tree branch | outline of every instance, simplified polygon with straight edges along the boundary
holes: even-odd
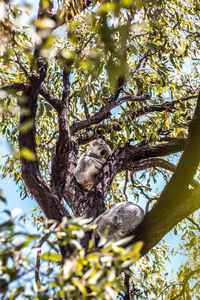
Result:
[[[130,277],[129,275],[125,273],[124,276],[124,281],[125,291],[125,295],[124,300],[131,300],[130,289]]]
[[[166,102],[160,105],[154,105],[148,106],[136,111],[132,114],[132,118],[138,117],[148,113],[157,112],[167,111],[168,112],[174,112],[175,108],[175,105],[183,101],[188,101],[186,100],[194,99],[198,97],[198,95],[191,95],[193,96],[183,97],[181,98],[170,102]]]
[[[151,248],[159,242],[161,238],[175,226],[179,222],[200,207],[200,188],[195,188],[193,191],[188,188],[192,181],[197,169],[200,159],[200,140],[199,136],[200,128],[200,95],[199,95],[193,119],[190,125],[189,132],[189,136],[183,153],[173,176],[162,192],[160,196],[159,200],[149,213],[146,214],[144,220],[139,225],[133,233],[135,237],[132,242],[140,240],[144,242],[144,245],[142,251],[142,255],[146,254]]]
[[[69,76],[70,76],[71,65],[66,67],[63,71],[63,89],[61,105],[61,109],[58,110],[58,114],[59,134],[58,140],[56,144],[56,152],[52,159],[52,171],[51,182],[52,186],[55,190],[61,194],[63,187],[65,183],[65,176],[68,169],[70,169],[70,165],[73,161],[69,162],[70,151],[73,151],[72,146],[71,135],[69,123],[69,118],[68,114],[69,110],[70,84]],[[74,161],[73,159],[74,165],[75,165],[76,160],[73,154]],[[72,168],[73,170],[73,165]]]
[[[63,70],[63,88],[64,86],[62,97],[62,101],[67,102],[69,102],[70,90],[70,79],[69,81],[70,71],[71,67],[69,65],[67,68]]]
[[[45,87],[41,86],[39,88],[39,93],[53,108],[57,111],[59,111],[62,107],[61,101],[54,97]],[[9,92],[24,91],[27,86],[27,84],[23,83],[16,83],[12,84],[2,87],[1,90],[7,91]]]
[[[32,152],[35,156],[35,160],[32,161],[27,159],[24,157],[21,158],[22,164],[22,177],[26,185],[30,191],[32,195],[37,201],[39,205],[48,219],[52,219],[56,220],[60,222],[63,217],[67,215],[67,212],[62,201],[53,193],[51,189],[43,179],[40,173],[39,166],[37,159],[36,144],[35,135],[36,137],[36,127],[35,122],[37,107],[37,99],[40,88],[43,81],[46,75],[47,65],[41,62],[38,66],[39,73],[30,73],[30,82],[27,86],[26,84],[23,94],[24,101],[20,102],[21,109],[20,118],[20,125],[29,122],[33,122],[33,126],[25,132],[19,132],[19,145],[20,151],[27,149]],[[29,111],[29,114],[23,115],[23,110],[24,108]]]
[[[137,165],[141,167],[147,166],[148,163],[150,167],[151,166],[155,166],[157,160],[153,160],[154,157],[164,156],[179,152],[183,150],[185,146],[186,140],[184,139],[174,139],[169,142],[156,145],[149,145],[147,144],[139,146],[132,146],[128,144],[124,147],[116,150],[98,175],[95,182],[94,186],[91,190],[96,189],[106,197],[112,183],[116,174],[125,170],[133,171],[134,172],[141,168],[137,169]],[[165,167],[171,170],[173,167],[166,162]],[[164,166],[164,162],[158,159],[157,164]],[[145,159],[152,159],[146,162],[145,163]]]
[[[1,91],[2,90],[10,92],[23,91],[24,91],[26,85],[23,83],[13,83],[15,84],[6,85],[8,86],[1,87]]]
[[[128,197],[127,196],[126,191],[128,180],[128,171],[126,171],[125,174],[125,181],[123,191],[123,193],[125,197],[126,201],[128,201]]]
[[[55,98],[47,89],[42,86],[40,86],[39,91],[39,93],[56,111],[60,111],[62,107],[62,105],[61,101]]]
[[[170,181],[166,186],[161,195],[161,201],[165,201],[164,199],[170,199],[176,195],[177,195],[177,199],[180,199],[180,190],[182,195],[184,195],[184,191],[188,190],[188,186],[191,182],[196,172],[200,159],[200,140],[199,136],[200,128],[200,94],[199,94],[195,111],[194,116],[190,124],[189,129],[188,139],[185,148],[178,165],[176,171]]]
[[[177,167],[173,164],[172,163],[160,158],[150,158],[148,159],[147,159],[139,161],[133,163],[133,166],[130,161],[129,169],[130,171],[135,172],[142,170],[147,169],[154,167],[158,167],[174,172],[176,168]]]
[[[78,131],[85,128],[86,128],[94,124],[97,124],[106,119],[110,117],[111,113],[109,112],[114,108],[120,105],[125,102],[130,101],[138,102],[140,101],[144,101],[150,98],[146,95],[142,96],[127,96],[111,101],[104,107],[103,107],[96,113],[88,119],[72,124],[71,129],[72,136],[73,135]]]
[[[138,146],[132,146],[128,144],[123,148],[120,149],[118,154],[116,158],[117,160],[117,172],[120,172],[127,169],[131,171],[130,168],[134,171],[134,166],[136,167],[140,165],[138,163],[141,159],[141,167],[144,162],[144,164],[148,164],[149,163],[152,167],[154,163],[154,167],[156,163],[157,162],[160,166],[163,165],[164,167],[164,161],[159,159],[155,160],[155,159],[150,160],[145,162],[144,160],[147,159],[162,156],[164,156],[179,152],[183,150],[186,142],[186,139],[174,139],[166,143],[164,143],[156,145],[149,145],[149,144]],[[172,169],[173,167],[165,161],[165,167],[168,168]],[[133,164],[136,163],[135,165]]]

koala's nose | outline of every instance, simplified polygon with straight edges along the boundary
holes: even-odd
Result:
[[[106,156],[104,155],[108,152],[104,149],[103,148],[100,152],[101,157],[102,156]]]

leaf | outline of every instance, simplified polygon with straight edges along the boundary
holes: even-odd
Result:
[[[53,262],[60,262],[62,260],[62,256],[58,254],[54,253],[55,254],[48,252],[44,253],[46,254],[41,255],[41,259],[45,260],[49,260]]]
[[[38,19],[34,22],[36,27],[40,29],[49,29],[47,28],[51,29],[55,27],[55,23],[52,19],[48,18],[44,18],[42,19]]]
[[[130,135],[131,134],[129,129],[128,126],[125,126],[126,133],[127,139],[129,139]]]
[[[15,128],[12,133],[13,135],[18,131],[22,132],[20,133],[25,133],[29,131],[33,126],[34,125],[34,121],[32,120],[28,120],[30,121],[25,122],[21,125]]]
[[[52,106],[45,102],[44,105],[45,105],[46,113],[49,118],[52,118],[53,116],[51,112],[52,110]]]
[[[36,156],[32,151],[25,147],[23,147],[20,151],[20,158],[23,158],[31,161],[35,161],[36,160]]]
[[[0,191],[0,200],[4,203],[6,204],[7,203],[6,199],[3,195],[3,192],[1,188]]]
[[[44,104],[42,103],[41,102],[40,106],[36,119],[36,123],[39,121],[42,116],[44,112]]]

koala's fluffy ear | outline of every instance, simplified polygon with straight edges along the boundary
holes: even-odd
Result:
[[[99,145],[99,141],[97,139],[93,141],[92,142],[91,146],[94,147]]]
[[[96,139],[93,141],[92,142],[91,146],[93,147],[105,144],[107,143],[103,140],[101,139]]]

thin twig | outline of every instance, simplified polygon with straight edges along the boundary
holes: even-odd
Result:
[[[39,248],[37,252],[36,262],[35,271],[35,281],[37,285],[40,285],[41,283],[39,273],[40,265],[41,249],[42,246],[47,239],[48,239],[52,232],[51,230],[55,229],[55,228],[57,224],[54,224],[49,227],[51,228],[49,228],[47,233],[42,237],[38,243],[35,248]]]
[[[192,223],[194,226],[195,224],[195,226],[200,232],[200,226],[190,217],[185,218]]]
[[[130,296],[130,276],[129,275],[125,273],[124,281],[124,285],[126,290],[125,291],[125,295],[124,300],[130,300],[131,299]]]
[[[52,149],[50,148],[51,149],[45,147],[52,142],[58,132],[59,131],[55,131],[50,139],[50,140],[43,144],[38,145],[37,147],[41,149],[43,149],[49,151]]]
[[[123,191],[126,201],[128,201],[128,197],[127,196],[126,191],[128,180],[128,172],[126,169],[125,176],[125,182],[124,186]]]
[[[26,272],[23,273],[14,278],[13,278],[8,282],[6,282],[1,285],[0,286],[0,290],[4,289],[11,283],[17,280],[33,271],[34,271],[35,268],[34,267],[32,268]]]
[[[149,206],[152,201],[157,201],[159,198],[159,196],[154,196],[150,198],[149,198],[146,204],[145,211],[145,215],[149,210]]]
[[[84,111],[86,119],[90,118],[89,110],[88,109],[85,99],[84,98],[82,99],[84,110]]]
[[[200,272],[200,268],[198,268],[192,271],[187,275],[183,281],[182,285],[182,289],[179,294],[177,294],[174,298],[173,296],[172,300],[179,299],[181,298],[181,295],[183,295],[185,290],[186,285],[191,278],[195,273],[199,273]]]
[[[92,39],[95,35],[95,33],[93,33],[90,38],[86,41],[84,45],[83,45],[78,49],[74,52],[77,54],[78,54],[83,51]]]
[[[25,67],[23,65],[20,61],[19,57],[16,51],[14,50],[16,57],[17,58],[16,61],[22,70],[25,74],[25,75],[28,79],[29,74]]]

